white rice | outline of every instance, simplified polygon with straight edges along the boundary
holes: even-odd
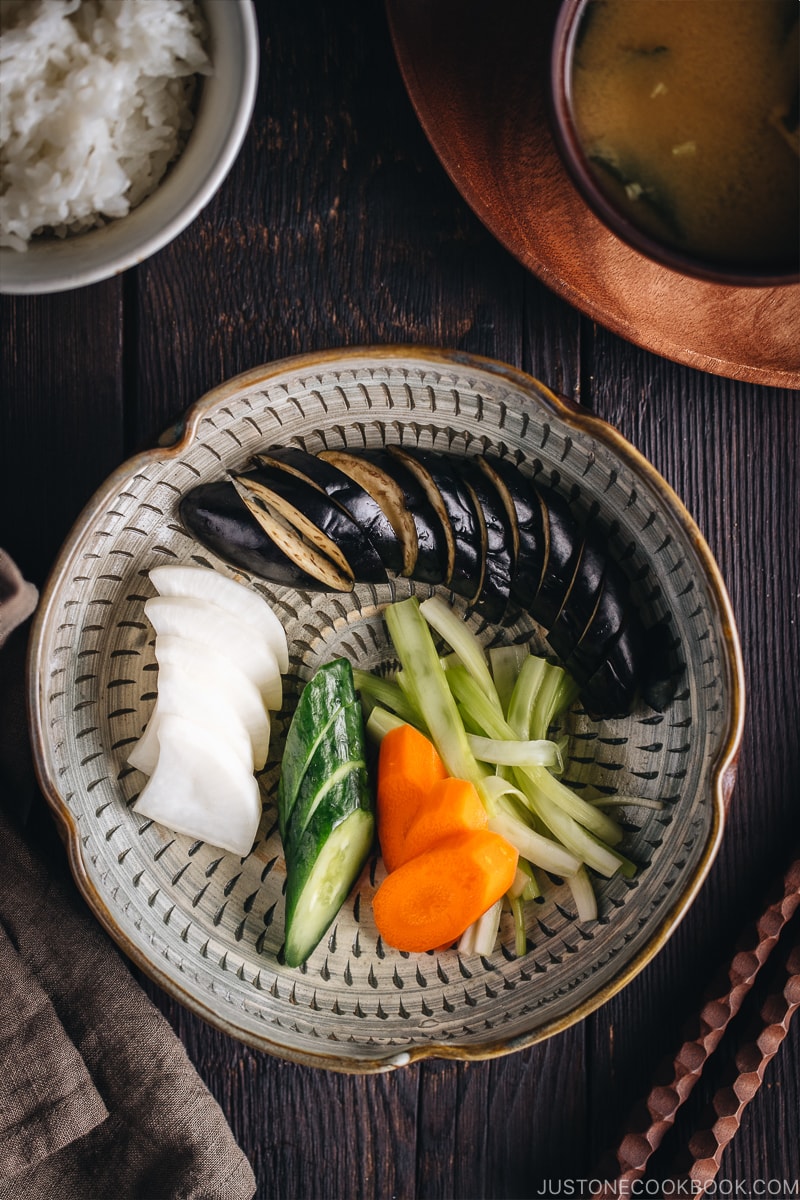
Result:
[[[192,121],[191,104],[196,74],[210,72],[202,42],[203,26],[192,0],[0,0],[0,245],[24,251],[31,236],[42,230],[62,237],[125,215],[155,189],[169,164],[183,146]]]

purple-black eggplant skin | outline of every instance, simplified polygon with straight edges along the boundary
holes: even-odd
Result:
[[[452,570],[445,582],[454,592],[470,602],[474,602],[479,594],[484,568],[481,551],[480,520],[468,488],[458,474],[454,461],[448,456],[417,449],[397,448],[392,457],[399,457],[405,469],[413,473],[413,466],[406,466],[404,459],[414,460],[427,472],[439,496],[452,537],[453,553]]]
[[[607,550],[600,545],[595,532],[589,529],[585,534],[571,582],[560,612],[547,635],[548,642],[561,661],[565,663],[583,638],[592,620],[604,582],[608,557]]]
[[[646,702],[657,711],[663,711],[675,696],[685,665],[678,656],[680,641],[675,635],[667,618],[645,630],[643,637],[645,649],[643,655],[641,693]]]
[[[619,632],[626,619],[630,619],[633,609],[626,578],[618,564],[610,558],[607,562],[601,589],[590,621],[579,641],[564,658],[565,667],[579,685],[585,682],[601,662],[609,645]]]
[[[324,585],[306,573],[278,548],[243,504],[233,484],[225,479],[198,485],[183,496],[179,506],[179,515],[187,530],[203,545],[232,566],[275,583],[303,590],[324,591]]]
[[[527,608],[536,621],[548,631],[552,628],[562,607],[573,576],[583,541],[583,534],[580,526],[563,497],[552,489],[536,485],[536,489],[543,502],[547,520],[546,554],[540,587],[533,599],[528,601]]]
[[[385,450],[367,450],[358,453],[383,471],[398,484],[404,494],[406,506],[412,516],[416,530],[418,546],[416,562],[410,578],[416,581],[438,586],[446,582],[446,570],[447,554],[445,534],[442,524],[415,475],[395,457]]]
[[[277,467],[260,465],[236,477],[243,481],[252,480],[270,489],[288,505],[296,509],[337,546],[349,565],[356,580],[371,583],[386,581],[386,572],[373,544],[364,531],[343,508],[311,483]]]
[[[523,610],[528,608],[532,598],[539,590],[545,557],[544,505],[532,483],[510,460],[480,455],[477,461],[493,485],[501,491],[511,528],[515,559],[510,592],[511,597]]]
[[[502,497],[490,477],[472,457],[459,460],[458,469],[467,485],[471,488],[474,502],[482,515],[485,532],[485,560],[482,585],[474,607],[477,612],[486,619],[493,622],[501,621],[508,604],[516,561],[513,546],[513,538],[510,520]]]
[[[347,458],[365,458],[394,482],[394,506],[404,508],[399,526],[381,506],[379,491],[374,496],[336,465],[295,447],[268,451],[250,476],[273,488],[328,536],[351,566],[357,582],[382,582],[389,570],[431,585],[449,585],[489,621],[501,622],[511,599],[541,624],[552,648],[581,689],[581,699],[591,716],[609,718],[627,715],[639,697],[659,711],[673,699],[683,667],[678,658],[679,643],[667,620],[647,630],[631,596],[626,572],[610,555],[601,529],[580,524],[565,499],[556,490],[533,483],[509,460],[481,456],[464,459],[421,451],[405,452],[418,460],[417,475],[397,454],[384,450],[347,451]],[[181,500],[180,515],[188,530],[206,547],[238,568],[280,584],[316,592],[326,589],[274,543],[244,504],[231,481],[220,481],[196,486]],[[403,522],[417,542],[413,567],[401,539]],[[448,519],[449,540],[441,520]]]
[[[359,484],[349,476],[327,461],[298,447],[282,447],[266,451],[259,461],[274,461],[300,473],[313,484],[321,488],[331,500],[339,504],[360,527],[373,545],[384,567],[393,573],[401,574],[403,566],[403,547],[380,504]]]

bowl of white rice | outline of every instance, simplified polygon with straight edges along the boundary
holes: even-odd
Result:
[[[182,232],[217,192],[237,156],[250,123],[258,79],[258,34],[252,0],[0,0],[0,293],[27,294],[64,291],[106,279],[142,262]]]

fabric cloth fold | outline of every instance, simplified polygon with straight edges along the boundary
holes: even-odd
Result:
[[[0,971],[0,1050],[4,1068],[0,1077],[0,1182],[1,1200],[36,1200],[53,1195],[91,1200],[251,1200],[256,1184],[249,1164],[234,1140],[221,1109],[203,1084],[170,1026],[132,977],[125,963],[93,919],[61,866],[39,860],[3,808],[0,796]]]
[[[88,1133],[108,1117],[108,1110],[93,1083],[80,1054],[61,1024],[50,1000],[23,962],[0,922],[0,977],[3,989],[3,1003],[0,1009],[0,1159],[7,1174],[13,1176],[32,1167]]]

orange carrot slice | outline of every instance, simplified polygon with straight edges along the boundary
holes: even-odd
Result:
[[[518,857],[517,851],[501,837],[487,830],[475,830],[449,836],[430,849],[409,860],[388,875],[375,893],[373,910],[378,930],[388,944],[398,949],[411,952],[424,952],[453,942],[473,922],[506,893],[514,878]]]
[[[473,784],[467,781],[449,777],[435,783],[419,805],[408,823],[402,845],[394,854],[395,869],[411,858],[431,848],[438,842],[456,833],[485,828],[488,822],[487,813]]]
[[[411,725],[404,725],[392,730],[384,736],[380,746],[377,783],[377,806],[378,834],[383,858],[388,871],[392,871],[403,858],[403,848],[408,827],[419,806],[427,797],[434,784],[448,777],[444,766],[431,741]]]

